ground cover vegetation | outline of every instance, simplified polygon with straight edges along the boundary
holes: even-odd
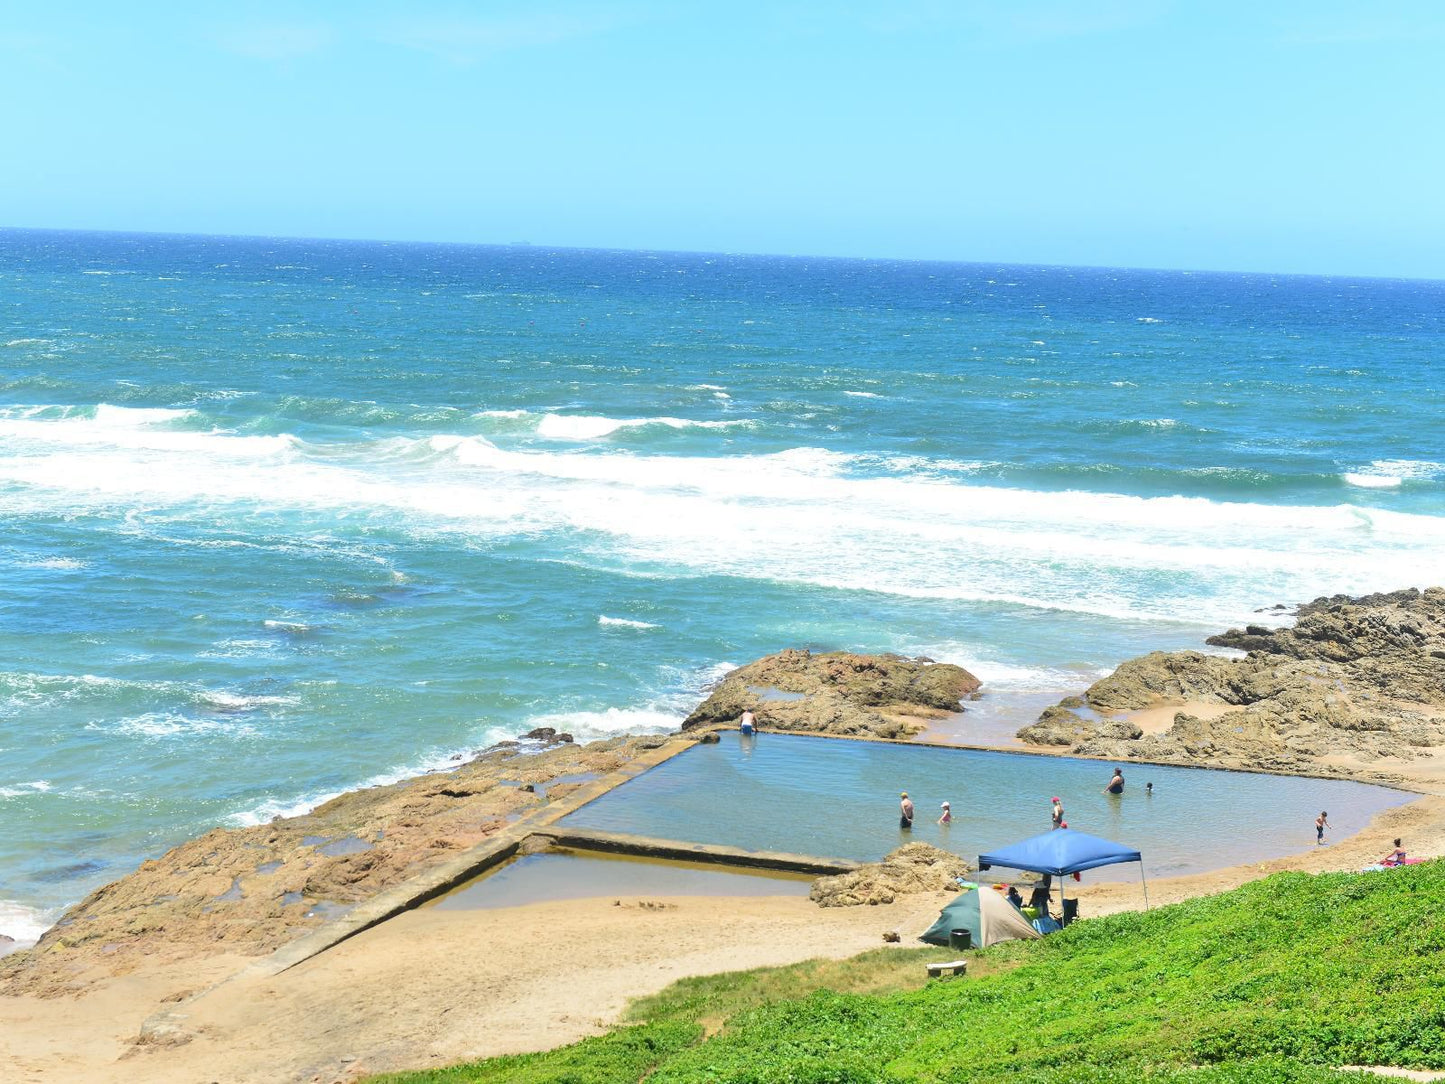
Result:
[[[947,950],[879,950],[848,961],[823,961],[685,980],[633,1005],[625,1024],[602,1036],[553,1051],[378,1078],[392,1084],[428,1084],[505,1081],[599,1084],[699,1082],[829,1084],[972,1081],[999,1078],[1028,1082],[1157,1081],[1181,1084],[1297,1084],[1375,1078],[1337,1072],[1330,1067],[1360,1064],[1445,1069],[1445,863],[1436,863],[1362,874],[1278,874],[1230,892],[1162,908],[1083,921],[1044,941],[1004,943],[973,954],[968,977],[923,983],[923,964]]]

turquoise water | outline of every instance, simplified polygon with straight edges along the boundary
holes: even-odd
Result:
[[[1040,756],[765,734],[750,738],[727,732],[717,745],[697,745],[563,818],[567,825],[687,841],[872,861],[905,842],[926,841],[970,858],[1051,829],[1051,797],[1061,797],[1069,827],[1125,844],[1141,852],[1147,876],[1181,875],[1292,854],[1315,844],[1313,820],[1326,809],[1337,839],[1362,830],[1376,813],[1411,800],[1415,795],[1380,787],[1339,781],[1147,765],[1126,765],[1126,791],[1121,797],[1102,794],[1113,767],[1103,762]],[[915,825],[908,832],[899,829],[899,794],[906,790],[916,805]],[[1090,871],[1091,880],[1135,879],[1137,866]],[[936,824],[943,801],[949,801],[955,818],[948,826]]]
[[[217,824],[251,824],[352,787],[407,775],[541,724],[588,736],[673,726],[718,672],[787,645],[895,650],[965,663],[987,683],[973,717],[1002,732],[1134,653],[1186,646],[1277,601],[1445,581],[1445,476],[1439,440],[1442,283],[674,254],[0,231],[0,819],[0,931],[24,934],[61,906],[182,839]]]

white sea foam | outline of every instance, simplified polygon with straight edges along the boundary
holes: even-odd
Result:
[[[1397,488],[1407,481],[1434,480],[1445,477],[1445,465],[1434,461],[1410,460],[1377,460],[1355,472],[1349,472],[1342,475],[1343,480],[1351,485],[1364,488]]]
[[[521,418],[529,416],[530,412],[524,409],[514,409],[506,410],[499,409],[495,410],[488,410],[478,413],[476,417],[483,417],[513,419]]]
[[[266,619],[262,622],[264,627],[287,633],[302,635],[313,631],[314,627],[303,622],[274,619]]]
[[[625,429],[659,426],[680,430],[690,428],[719,429],[752,425],[748,419],[722,420],[696,420],[671,417],[658,417],[619,419],[602,416],[576,415],[561,415],[548,413],[542,418],[537,427],[537,435],[552,439],[581,441],[596,440]]]
[[[203,690],[198,695],[198,700],[207,707],[226,712],[244,712],[262,708],[272,708],[294,706],[299,702],[293,697],[269,695],[246,695],[223,690]]]
[[[1064,691],[1085,687],[1112,672],[1109,668],[1090,667],[1038,666],[1006,662],[989,657],[986,648],[956,643],[945,643],[926,647],[910,654],[923,655],[935,660],[961,666],[980,679],[984,692],[1005,691],[1009,692]]]
[[[12,900],[0,899],[0,933],[14,939],[15,943],[9,950],[15,951],[33,946],[58,916],[58,912],[30,907]]]
[[[864,391],[844,390],[843,393],[846,396],[861,398],[876,399],[881,399],[885,397],[878,393]]]
[[[655,733],[676,730],[684,719],[684,713],[662,710],[656,706],[624,709],[583,710],[545,714],[532,717],[526,724],[527,728],[551,727],[559,731],[572,733],[579,741],[587,741],[627,734]]]
[[[261,657],[274,657],[281,653],[284,647],[273,640],[261,640],[238,638],[220,641],[210,648],[197,653],[200,658],[228,658],[235,659]]]
[[[78,558],[52,557],[36,557],[21,559],[15,562],[18,567],[42,570],[67,571],[82,571],[90,566]]]
[[[22,463],[43,454],[83,454],[87,449],[124,450],[139,454],[208,455],[218,452],[218,439],[225,441],[223,454],[231,460],[241,457],[252,459],[285,457],[301,444],[292,435],[249,436],[175,428],[176,423],[193,417],[194,411],[159,408],[132,408],[101,404],[93,408],[12,407],[0,410],[0,436],[16,443]]]
[[[597,619],[598,625],[604,627],[621,627],[642,630],[659,628],[657,624],[631,619],[610,617],[605,615],[599,615]]]
[[[89,723],[86,728],[101,730],[130,737],[157,739],[201,735],[215,735],[238,739],[255,738],[258,732],[253,726],[210,719],[197,719],[178,712],[156,711],[122,719],[112,724],[104,723]]]
[[[564,549],[558,559],[617,572],[726,576],[927,598],[987,601],[1129,618],[1216,623],[1246,622],[1261,598],[1300,599],[1344,589],[1364,591],[1445,580],[1445,519],[1346,504],[1303,506],[1082,492],[1043,492],[970,483],[959,474],[985,465],[902,457],[888,463],[805,446],[771,454],[712,456],[639,455],[619,450],[507,450],[477,436],[449,435],[316,447],[295,440],[286,453],[259,460],[247,438],[225,433],[169,432],[149,422],[106,428],[53,415],[0,417],[0,434],[19,425],[35,436],[15,454],[0,458],[0,515],[127,513],[139,506],[206,523],[232,524],[237,508],[363,515],[416,534],[454,533],[471,545],[523,535],[553,536]],[[287,647],[274,638],[224,641],[207,654],[224,657],[271,656]],[[184,448],[144,443],[137,436],[185,437]],[[1422,478],[1435,464],[1412,465]],[[155,532],[142,517],[132,529]]]
[[[0,785],[0,797],[7,798],[12,798],[48,792],[53,788],[48,780],[35,780],[33,781],[17,783],[9,786]]]
[[[146,426],[165,425],[193,417],[196,412],[186,409],[122,407],[102,403],[96,406],[92,420],[96,424],[112,428],[127,428],[133,426]]]
[[[1348,484],[1363,488],[1397,488],[1403,483],[1403,477],[1359,472],[1357,473],[1346,473],[1342,476],[1344,481]]]

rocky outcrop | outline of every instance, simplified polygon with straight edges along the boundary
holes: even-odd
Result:
[[[836,907],[893,903],[899,895],[957,890],[959,879],[967,876],[971,868],[964,859],[926,843],[915,842],[902,845],[878,863],[867,864],[847,873],[819,878],[810,889],[810,898],[820,906]]]
[[[891,738],[903,738],[922,729],[928,719],[962,710],[961,701],[977,692],[981,682],[962,667],[895,655],[867,655],[842,652],[815,655],[807,650],[789,649],[729,672],[703,703],[683,722],[683,729],[735,724],[745,708],[753,711],[759,726],[776,730]]]
[[[453,770],[343,794],[306,815],[249,828],[217,829],[183,844],[90,895],[72,908],[30,949],[0,959],[0,993],[52,996],[78,991],[96,979],[126,972],[142,957],[181,959],[221,953],[263,955],[352,906],[482,841],[511,822],[584,784],[578,779],[615,770],[668,738],[648,736],[611,739],[580,746],[566,742],[529,756],[512,744],[492,749]]]
[[[1153,653],[1127,662],[1088,689],[1083,700],[1046,709],[1037,722],[1017,733],[1024,741],[1086,755],[1330,775],[1358,774],[1354,766],[1364,762],[1370,775],[1389,782],[1401,764],[1445,749],[1445,588],[1351,597],[1321,598],[1298,608],[1295,625],[1283,629],[1252,625],[1210,637],[1208,644],[1247,652],[1241,659],[1193,652]],[[1169,706],[1179,707],[1167,729],[1146,735],[1127,713]]]

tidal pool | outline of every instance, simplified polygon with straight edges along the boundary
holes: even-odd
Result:
[[[746,738],[729,731],[717,745],[699,745],[640,775],[563,819],[567,825],[696,842],[872,861],[910,839],[929,842],[969,858],[1050,829],[1050,797],[1062,798],[1068,826],[1140,849],[1148,876],[1174,876],[1278,857],[1315,845],[1313,818],[1326,809],[1338,840],[1361,830],[1377,812],[1412,800],[1413,794],[1355,782],[1123,763],[1127,789],[1121,797],[1102,794],[1114,766],[1108,762],[1009,753],[768,734]],[[898,804],[901,791],[909,792],[918,812],[911,832],[899,830]],[[1123,866],[1086,873],[1093,880],[1133,879],[1136,867]],[[951,802],[955,821],[946,827],[935,823],[943,800]]]
[[[600,856],[563,849],[515,858],[438,899],[434,906],[443,909],[471,909],[507,907],[551,900],[614,897],[705,895],[709,896],[808,895],[812,877],[759,871],[738,873],[699,863],[616,856]]]

